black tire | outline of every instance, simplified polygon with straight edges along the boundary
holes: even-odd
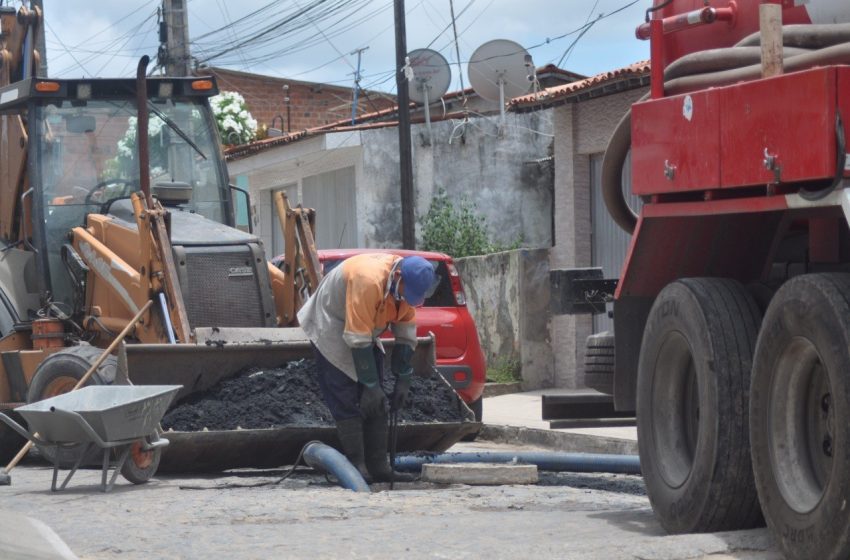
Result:
[[[768,308],[755,352],[750,401],[750,433],[756,485],[767,523],[786,557],[793,559],[845,559],[850,557],[850,506],[850,391],[850,274],[811,274],[793,278],[779,289]]]
[[[613,394],[615,358],[614,341],[614,335],[608,331],[591,335],[586,340],[584,379],[585,386],[606,394]]]
[[[466,405],[474,412],[475,422],[483,422],[483,397],[479,397],[479,398]],[[461,439],[461,441],[468,442],[475,441],[478,435],[478,431],[474,433],[465,435]]]
[[[28,441],[4,423],[0,423],[0,468],[6,465],[18,452]],[[11,410],[3,412],[8,415],[15,421],[24,426],[26,425],[22,418]]]
[[[149,481],[153,477],[157,470],[161,457],[161,448],[157,448],[151,451],[145,452],[141,450],[141,442],[133,443],[129,455],[121,470],[121,474],[125,479],[134,484],[143,484]],[[153,435],[148,437],[150,441],[155,441],[159,439],[157,435]]]
[[[756,304],[740,283],[725,279],[703,278],[676,281],[662,289],[650,312],[643,337],[638,370],[637,399],[637,425],[641,468],[651,504],[663,527],[670,533],[709,532],[755,527],[762,522],[752,474],[748,433],[748,398],[751,364],[760,318]]]
[[[102,349],[88,345],[81,345],[64,349],[49,356],[37,367],[27,394],[27,402],[32,403],[67,392],[78,382],[102,353]],[[89,379],[87,385],[108,385],[114,381],[118,362],[114,356],[108,356]],[[72,466],[77,453],[78,446],[63,448],[57,457],[54,448],[39,446],[39,452],[45,459],[52,462],[56,459],[61,467],[68,467]]]

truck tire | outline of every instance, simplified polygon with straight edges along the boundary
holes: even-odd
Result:
[[[637,425],[641,468],[652,507],[664,528],[671,533],[710,532],[754,527],[762,523],[752,472],[748,432],[748,395],[752,357],[761,317],[755,302],[740,283],[729,279],[695,278],[676,281],[663,289],[651,307],[643,337],[638,368],[637,399]]]
[[[787,558],[828,560],[850,558],[850,506],[850,385],[850,274],[810,274],[793,278],[779,289],[768,308],[755,352],[750,401],[750,434],[756,486],[767,523]]]
[[[613,394],[615,357],[614,342],[614,335],[609,331],[601,332],[589,336],[586,341],[584,383],[588,387],[609,395]]]
[[[72,389],[102,353],[102,349],[85,344],[64,349],[48,356],[37,368],[31,382],[27,395],[27,402],[31,403],[66,393]],[[86,385],[107,385],[114,381],[118,362],[114,356],[108,356],[91,377]],[[45,459],[51,462],[58,461],[60,467],[66,468],[72,466],[79,446],[62,449],[57,457],[54,448],[39,446],[38,450]]]

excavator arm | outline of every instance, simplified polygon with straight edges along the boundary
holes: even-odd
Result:
[[[285,250],[282,270],[284,275],[282,288],[276,295],[284,300],[277,306],[282,309],[283,326],[297,326],[296,314],[306,300],[315,292],[322,277],[322,273],[313,234],[315,226],[315,210],[298,207],[292,208],[285,193],[279,190],[274,196],[274,201],[283,233]]]

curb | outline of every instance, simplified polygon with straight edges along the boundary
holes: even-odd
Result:
[[[476,439],[508,444],[536,446],[554,451],[612,454],[638,455],[638,445],[636,441],[616,438],[530,428],[484,424]]]
[[[517,393],[522,391],[522,382],[516,382],[514,383],[486,383],[482,394],[482,398],[486,398],[499,396],[509,394]]]

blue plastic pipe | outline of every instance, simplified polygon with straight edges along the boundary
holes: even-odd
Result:
[[[468,452],[466,453],[453,453],[399,456],[395,459],[395,469],[399,471],[418,472],[425,463],[504,463],[535,464],[540,470],[558,472],[583,472],[629,474],[641,475],[639,457],[635,455],[623,455],[553,452],[480,452],[476,453]]]
[[[371,492],[370,488],[360,473],[341,452],[323,443],[315,441],[307,444],[303,452],[303,459],[310,467],[327,473],[335,477],[344,488],[358,492]]]

